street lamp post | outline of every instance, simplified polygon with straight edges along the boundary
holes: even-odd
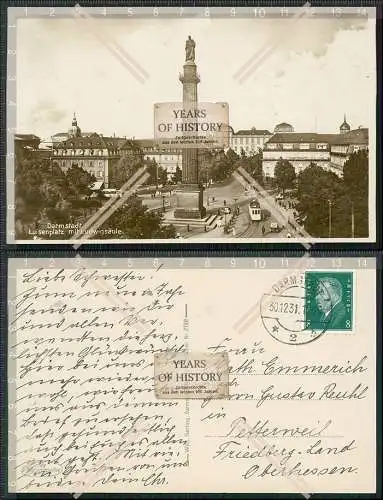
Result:
[[[331,238],[332,230],[332,201],[330,200],[328,200],[329,209],[328,232],[328,237]]]

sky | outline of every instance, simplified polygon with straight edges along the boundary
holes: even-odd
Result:
[[[375,20],[322,18],[294,20],[288,19],[158,19],[106,18],[85,20],[73,17],[68,13],[68,19],[40,18],[19,19],[17,23],[17,132],[32,133],[44,138],[69,129],[74,111],[82,131],[93,131],[104,134],[140,138],[153,138],[153,103],[182,100],[182,86],[179,79],[185,57],[185,41],[190,34],[196,43],[196,62],[201,79],[198,89],[199,102],[228,102],[230,112],[230,123],[234,130],[254,127],[272,131],[278,122],[288,122],[299,132],[337,133],[345,113],[352,128],[371,126],[375,120]],[[240,81],[236,75],[242,67],[248,72],[245,81]],[[254,67],[248,64],[253,57]]]

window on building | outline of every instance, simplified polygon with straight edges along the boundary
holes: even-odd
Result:
[[[306,143],[301,143],[300,145],[300,149],[303,150],[308,150],[310,145]]]

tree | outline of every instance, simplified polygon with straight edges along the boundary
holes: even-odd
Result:
[[[343,179],[331,172],[326,171],[313,163],[298,176],[298,186],[297,195],[299,202],[297,209],[305,219],[305,228],[312,236],[321,237],[368,237],[368,151],[360,151],[352,154],[344,166],[343,173]]]
[[[161,167],[159,167],[158,174],[158,178],[159,184],[164,185],[166,185],[168,181],[168,178],[167,171],[165,168]]]
[[[350,223],[347,216],[350,217],[350,212],[346,213],[344,183],[334,173],[325,171],[324,169],[313,163],[298,175],[298,184],[297,195],[299,202],[297,207],[298,211],[305,219],[305,228],[310,235],[318,237],[328,237],[330,229],[330,219],[331,221],[331,237],[335,235],[339,237],[347,236],[347,231],[349,231]]]
[[[239,156],[233,149],[229,148],[226,153],[226,156],[229,161],[234,164],[239,158]]]
[[[107,221],[103,224],[102,229],[117,229],[121,231],[121,238],[128,239],[144,239],[167,238],[174,238],[176,234],[174,226],[161,227],[162,216],[148,210],[146,206],[142,204],[142,201],[135,196],[131,196],[126,201],[122,207],[115,211]],[[106,234],[103,238],[109,238],[110,236]]]
[[[182,171],[180,167],[178,166],[177,165],[176,170],[172,176],[171,181],[172,183],[176,184],[182,181]]]
[[[47,223],[56,223],[63,224],[73,219],[78,219],[96,210],[100,203],[95,200],[82,200],[88,206],[76,206],[79,200],[91,192],[88,186],[96,179],[82,168],[75,166],[71,167],[65,175],[61,168],[55,163],[36,155],[28,159],[16,160],[15,169],[15,225],[18,238],[30,238],[38,229],[46,229]],[[60,237],[52,235],[48,238]]]
[[[141,158],[136,161],[132,161],[132,159],[127,157],[122,157],[113,167],[110,173],[109,184],[111,188],[120,189],[135,172],[139,169],[142,164]]]
[[[352,154],[343,167],[343,177],[347,200],[351,211],[354,215],[354,237],[368,237],[368,192],[369,176],[368,153],[365,149]]]
[[[132,140],[128,140],[121,150],[121,156],[119,160],[112,162],[109,174],[109,187],[117,189],[120,189],[131,176],[144,165],[143,153],[141,148],[137,141]]]
[[[155,185],[158,187],[159,184],[165,185],[167,182],[167,171],[163,167],[159,166],[155,160],[146,160],[145,163],[146,163],[147,171],[150,176],[145,184],[150,185]]]
[[[249,157],[240,158],[236,163],[236,167],[240,166],[246,170],[258,183],[262,184],[263,182],[262,156],[263,158],[262,152],[253,153]]]
[[[296,177],[295,170],[292,164],[287,160],[280,158],[276,164],[274,174],[276,184],[283,192],[287,189],[293,187]]]
[[[66,178],[71,191],[74,197],[77,197],[91,194],[90,185],[96,181],[96,177],[77,165],[74,165],[68,169],[66,173]]]
[[[353,153],[343,166],[343,179],[349,193],[355,196],[361,193],[364,197],[368,192],[368,152],[366,150],[362,150]]]

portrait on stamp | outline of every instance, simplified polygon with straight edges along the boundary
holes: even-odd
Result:
[[[306,321],[309,321],[312,327],[318,327],[322,326],[325,330],[352,330],[353,297],[353,278],[352,273],[336,272],[329,273],[321,272],[306,272]]]

